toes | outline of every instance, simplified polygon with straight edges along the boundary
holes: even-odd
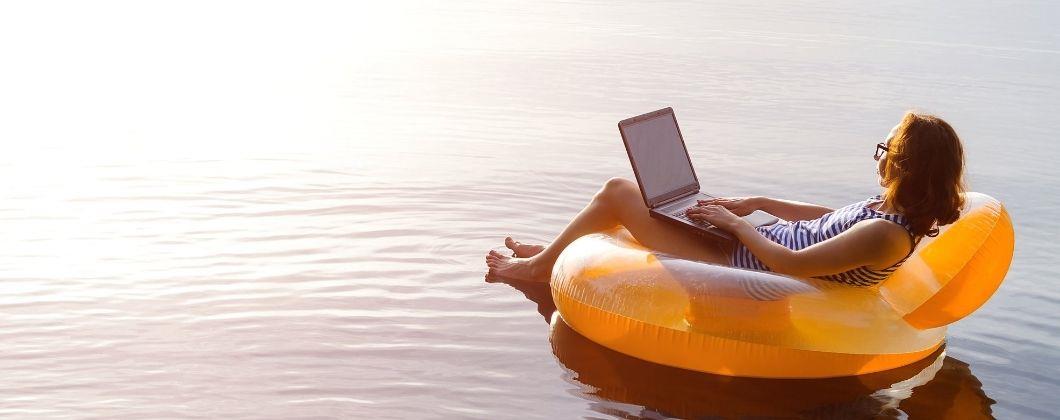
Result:
[[[509,236],[505,238],[504,242],[506,247],[513,250],[519,244],[511,237]]]
[[[495,268],[507,260],[507,257],[500,253],[494,250],[490,250],[486,257],[487,265],[491,267],[491,268]]]

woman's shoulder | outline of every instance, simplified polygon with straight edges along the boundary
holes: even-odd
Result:
[[[870,218],[857,223],[861,231],[864,239],[872,240],[876,245],[880,259],[876,265],[869,268],[880,269],[893,266],[896,261],[904,260],[915,248],[917,241],[911,241],[911,234],[905,226],[883,218]]]
[[[905,255],[909,249],[909,233],[906,228],[900,225],[881,218],[872,218],[859,221],[853,225],[849,231],[848,240],[861,242],[862,241],[873,244],[873,247],[878,249],[885,255]]]
[[[868,218],[858,222],[857,225],[862,226],[862,229],[869,230],[872,234],[891,235],[904,239],[908,234],[907,229],[903,226],[890,220],[883,218]]]

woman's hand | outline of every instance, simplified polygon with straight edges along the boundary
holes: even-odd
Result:
[[[728,209],[720,205],[709,204],[697,205],[687,210],[687,214],[691,220],[698,221],[704,221],[728,232],[735,234],[741,227],[745,226],[750,227],[750,223],[738,216]]]
[[[698,200],[698,205],[719,205],[724,207],[736,215],[742,217],[762,208],[763,197],[720,197],[707,200]]]

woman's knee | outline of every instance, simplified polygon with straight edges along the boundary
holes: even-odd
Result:
[[[642,210],[644,205],[638,185],[634,181],[623,178],[610,178],[594,197],[594,202],[598,205],[617,211],[616,216],[620,216],[630,211]]]
[[[639,188],[635,181],[624,178],[618,177],[614,177],[606,181],[597,196],[611,197],[620,196],[628,196],[632,193],[635,194],[639,194]]]

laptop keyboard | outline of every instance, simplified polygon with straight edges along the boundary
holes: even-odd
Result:
[[[711,223],[703,221],[690,219],[685,211],[695,206],[689,206],[678,211],[671,213],[672,216],[682,220],[687,221],[698,226],[709,227],[713,226]]]

